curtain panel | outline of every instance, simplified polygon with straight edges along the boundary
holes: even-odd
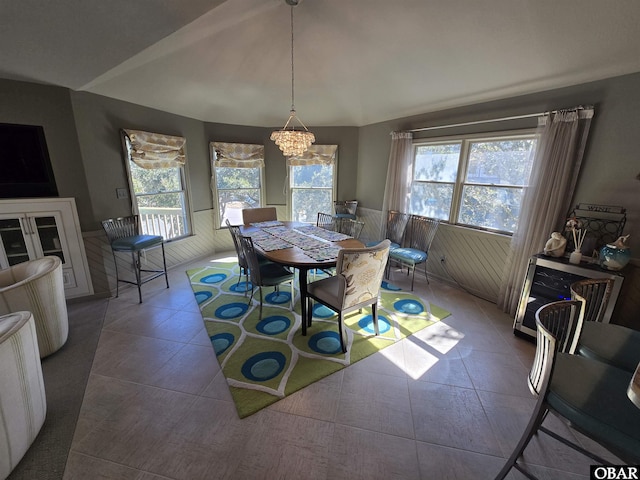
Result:
[[[184,166],[186,162],[185,145],[187,140],[183,137],[166,135],[136,130],[124,129],[123,131],[129,142],[130,148],[130,159],[137,165],[142,168],[147,169],[172,168]]]
[[[245,168],[258,168],[264,167],[264,146],[255,144],[228,143],[224,142],[211,142],[210,147],[214,155],[214,167]]]
[[[528,187],[524,190],[519,221],[511,242],[498,299],[498,306],[504,311],[512,315],[516,313],[529,260],[532,255],[541,252],[551,232],[563,230],[571,204],[582,161],[590,126],[594,111],[592,107],[584,108],[580,107],[576,109],[562,110],[541,118],[538,129],[540,135]]]
[[[286,162],[287,166],[321,165],[331,165],[335,164],[337,148],[337,145],[311,145],[302,155],[298,156],[288,157]]]
[[[396,210],[402,212],[407,212],[411,181],[411,169],[413,158],[413,134],[410,132],[391,132],[392,140],[382,207],[383,217],[385,219],[387,210]],[[383,222],[381,234],[383,239],[386,229],[386,223]]]

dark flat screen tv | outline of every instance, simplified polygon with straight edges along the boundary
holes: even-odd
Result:
[[[59,196],[48,152],[43,126],[7,124],[0,123],[0,198],[51,197]]]

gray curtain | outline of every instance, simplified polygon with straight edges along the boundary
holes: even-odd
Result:
[[[558,111],[542,118],[539,127],[540,138],[536,150],[528,187],[525,189],[518,226],[512,237],[509,254],[506,262],[497,305],[505,312],[515,316],[529,259],[533,254],[541,252],[552,231],[562,230],[570,207],[581,164],[593,113],[593,107]]]
[[[413,145],[412,140],[413,134],[410,132],[391,132],[392,140],[384,194],[382,210],[384,220],[388,210],[397,210],[402,212],[406,212],[408,207],[408,200],[410,192],[411,178],[411,169],[413,157]],[[383,221],[382,230],[381,234],[384,236],[385,226]]]

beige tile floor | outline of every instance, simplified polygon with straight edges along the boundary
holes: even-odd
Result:
[[[207,262],[203,261],[171,271],[169,290],[160,279],[143,286],[144,304],[138,304],[135,288],[109,300],[102,331],[66,468],[64,479],[246,479],[486,479],[495,477],[520,435],[535,403],[525,384],[535,345],[513,335],[511,319],[493,304],[433,279],[428,286],[424,280],[416,281],[416,293],[453,313],[450,317],[417,334],[312,385],[243,420],[239,419],[211,346],[184,270]],[[526,451],[526,460],[542,479],[589,478],[589,460],[541,434]],[[391,281],[402,286],[408,285],[406,275],[394,271]],[[571,436],[566,426],[553,417],[547,423]],[[525,478],[513,470],[508,478]]]

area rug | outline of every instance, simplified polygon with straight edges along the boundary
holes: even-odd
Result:
[[[259,295],[257,288],[249,306],[251,284],[238,277],[238,263],[214,262],[200,268],[192,269],[187,272],[209,336],[222,370],[226,378],[240,418],[244,418],[310,384],[358,361],[450,315],[448,311],[383,281],[378,311],[379,336],[375,336],[370,309],[364,309],[362,313],[355,312],[345,317],[347,329],[347,354],[341,352],[336,313],[319,304],[314,305],[313,324],[302,337],[299,292],[294,290],[294,310],[290,309],[291,291],[285,284],[277,293],[273,288],[264,288],[263,318],[259,321]]]

